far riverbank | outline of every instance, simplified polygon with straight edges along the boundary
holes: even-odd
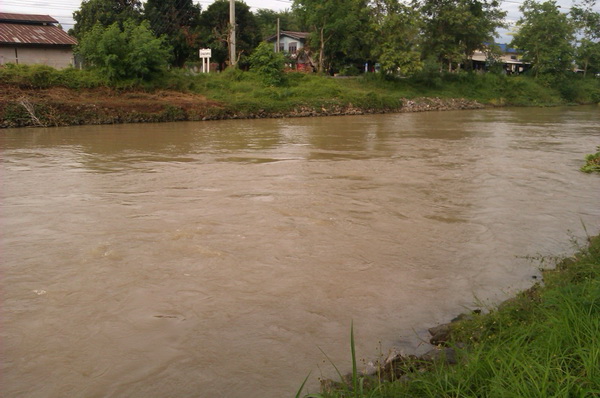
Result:
[[[243,119],[356,115],[401,112],[413,112],[476,109],[484,108],[483,104],[473,100],[450,98],[423,97],[414,99],[400,98],[396,107],[359,107],[352,104],[324,104],[320,106],[301,105],[288,110],[275,111],[263,109],[251,110],[235,109],[219,102],[208,100],[204,95],[163,90],[155,92],[131,91],[122,92],[106,89],[72,90],[60,87],[33,90],[5,87],[4,93],[0,95],[0,107],[3,111],[0,127],[4,128],[19,127],[53,127],[77,125],[97,125],[110,124]]]
[[[441,75],[424,75],[409,79],[387,79],[378,75],[370,75],[343,79],[296,73],[288,74],[284,83],[278,86],[267,86],[253,73],[236,70],[212,75],[197,75],[173,71],[159,80],[144,84],[132,82],[109,85],[89,71],[70,70],[58,71],[45,67],[14,66],[10,68],[0,68],[0,128],[31,127],[213,120],[327,116],[471,109],[478,109],[488,106],[546,106],[596,103],[600,101],[600,79],[583,79],[575,76],[555,84],[523,76],[465,73]]]

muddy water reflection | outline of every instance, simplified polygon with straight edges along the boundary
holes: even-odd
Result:
[[[582,221],[591,233],[599,232],[600,218],[598,178],[577,172],[584,154],[593,150],[600,140],[600,113],[596,107],[559,109],[518,109],[334,118],[141,125],[2,131],[2,367],[0,387],[4,397],[280,397],[293,395],[306,374],[333,376],[317,344],[339,365],[348,364],[349,323],[354,320],[359,356],[372,358],[380,345],[416,349],[420,331],[455,314],[478,299],[494,301],[530,284],[537,265],[515,256],[569,252],[569,235],[583,236]]]

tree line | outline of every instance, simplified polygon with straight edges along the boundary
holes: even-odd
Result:
[[[472,68],[470,58],[476,50],[486,49],[491,60],[498,57],[498,49],[493,45],[499,28],[506,28],[505,15],[498,0],[413,0],[409,2],[398,0],[294,0],[291,10],[279,11],[260,9],[254,12],[242,1],[235,1],[237,31],[236,44],[240,68],[248,67],[252,55],[262,40],[275,33],[278,18],[282,30],[310,32],[309,46],[319,72],[336,71],[358,72],[364,64],[379,64],[383,73],[408,76],[427,68],[444,71]],[[78,52],[87,63],[103,71],[107,77],[117,79],[137,78],[146,79],[166,67],[183,67],[186,63],[198,61],[198,48],[211,48],[214,61],[224,68],[228,62],[229,0],[217,0],[204,10],[191,0],[147,0],[144,4],[139,0],[85,0],[74,14],[75,26],[70,32],[79,40]],[[552,0],[541,1],[525,0],[520,7],[522,15],[517,24],[511,46],[522,52],[524,62],[530,62],[534,76],[566,74],[577,66],[587,75],[600,73],[600,13],[594,11],[597,0],[580,0],[566,13]]]

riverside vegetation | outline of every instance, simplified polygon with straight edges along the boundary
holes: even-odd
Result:
[[[276,85],[259,72],[230,69],[218,74],[196,74],[180,69],[166,71],[149,81],[133,80],[110,81],[94,70],[71,69],[57,70],[46,66],[10,65],[0,68],[0,127],[53,126],[217,119],[333,115],[475,108],[485,106],[541,106],[569,104],[600,103],[600,79],[590,78],[585,79],[580,76],[534,78],[529,76],[507,76],[502,74],[469,72],[440,74],[438,69],[428,68],[410,78],[393,78],[380,74],[335,78],[311,74],[285,73],[278,77]]]
[[[585,159],[587,163],[583,166],[582,166],[580,170],[587,173],[597,172],[600,173],[600,146],[599,146],[596,153],[586,155]]]
[[[397,357],[385,363],[370,375],[362,375],[357,372],[353,338],[351,333],[353,372],[338,382],[327,381],[322,392],[304,396],[310,398],[370,397],[374,398],[399,397],[596,397],[600,395],[600,347],[597,342],[600,331],[600,235],[593,238],[571,258],[563,259],[553,268],[543,270],[543,281],[485,314],[475,313],[461,317],[454,322],[429,331],[437,335],[443,330],[444,337],[433,342],[438,343],[437,355],[427,354],[421,357]]]

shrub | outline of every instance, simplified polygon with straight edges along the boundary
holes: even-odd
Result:
[[[249,58],[250,70],[260,76],[265,84],[276,86],[282,85],[285,76],[284,73],[285,59],[283,53],[275,53],[271,44],[263,42],[256,49]]]
[[[149,80],[163,72],[167,66],[170,52],[165,43],[163,38],[155,38],[150,30],[148,22],[145,21],[138,25],[131,20],[125,22],[122,30],[117,23],[106,28],[98,25],[85,35],[77,48],[77,52],[83,56],[87,63],[94,67],[111,82],[117,82],[129,80]]]

